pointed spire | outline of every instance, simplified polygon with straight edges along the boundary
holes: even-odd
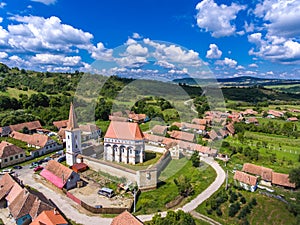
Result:
[[[74,107],[72,102],[71,102],[69,114],[68,126],[67,127],[68,130],[72,130],[80,127],[78,126],[76,117]]]

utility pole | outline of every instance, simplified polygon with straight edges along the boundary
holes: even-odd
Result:
[[[229,189],[228,188],[228,170],[226,170],[226,185],[225,190]]]
[[[136,211],[136,188],[134,188],[134,214]]]

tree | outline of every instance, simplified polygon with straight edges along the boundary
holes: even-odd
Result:
[[[189,213],[185,213],[184,211],[180,210],[176,211],[178,212],[170,211],[168,211],[166,217],[162,218],[160,214],[156,214],[152,219],[151,221],[147,222],[146,223],[146,224],[151,225],[170,225],[168,224],[177,225],[196,225],[196,224],[193,218]]]
[[[298,187],[300,186],[300,167],[296,168],[295,168],[290,171],[289,175],[289,179],[291,183],[295,183],[297,188]]]
[[[192,161],[192,165],[195,167],[199,167],[200,161],[200,157],[198,152],[196,151],[194,151],[190,159]]]
[[[174,182],[178,189],[179,194],[182,196],[186,197],[193,193],[193,189],[189,179],[186,176],[182,175],[181,175],[177,178],[179,179],[174,179]]]

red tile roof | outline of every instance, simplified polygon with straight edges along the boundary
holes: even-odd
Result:
[[[192,123],[202,125],[206,125],[207,124],[207,120],[205,119],[194,118],[192,121]]]
[[[253,186],[255,186],[257,183],[257,177],[250,175],[241,171],[236,171],[234,177],[234,179],[246,184]]]
[[[12,132],[10,136],[15,139],[25,142],[31,145],[39,146],[40,147],[44,147],[50,139],[50,137],[46,135],[34,133],[33,135],[25,134],[14,131],[15,132]]]
[[[128,116],[128,118],[134,121],[143,121],[147,118],[146,114],[140,114],[130,113]]]
[[[167,130],[167,126],[157,125],[155,125],[152,129],[151,131],[153,132],[151,133],[163,135],[165,134]]]
[[[34,218],[36,219],[29,224],[32,225],[44,225],[42,224],[51,225],[63,225],[68,224],[68,223],[60,213],[56,210],[44,210],[38,217]]]
[[[46,166],[42,171],[40,174],[42,176],[49,181],[59,188],[62,189],[73,172],[74,171],[65,166],[61,164],[54,160],[50,160]]]
[[[0,200],[2,200],[13,187],[16,183],[14,179],[12,178],[10,174],[6,173],[1,177],[0,182]]]
[[[68,120],[62,120],[60,121],[54,121],[53,124],[56,128],[57,126],[58,131],[59,130],[62,128],[66,128],[68,123]]]
[[[113,121],[117,121],[126,122],[128,121],[128,118],[127,117],[117,116],[110,115],[109,118],[109,120]]]
[[[25,151],[21,148],[10,143],[3,141],[0,144],[0,158],[12,156],[11,155],[21,154],[19,153],[25,153]]]
[[[170,136],[175,139],[180,140],[188,141],[190,142],[194,142],[195,140],[195,134],[191,133],[184,132],[175,130],[174,130],[170,132],[169,131]]]
[[[295,188],[296,186],[296,184],[295,183],[291,183],[289,180],[289,175],[287,174],[285,174],[273,172],[272,175],[272,184],[279,185],[281,186]]]
[[[296,117],[290,117],[292,118],[288,118],[287,121],[291,121],[294,122],[298,121],[298,118]]]
[[[229,123],[231,124],[226,125],[226,129],[232,134],[236,133],[235,132],[234,126],[233,123]]]
[[[29,131],[34,130],[39,128],[43,128],[42,127],[39,121],[31,121],[33,122],[28,122],[12,125],[10,125],[11,130],[14,131],[20,131],[25,127],[27,127]]]
[[[113,220],[111,224],[112,225],[143,225],[143,223],[137,218],[133,215],[128,212],[129,211],[124,211],[124,212],[120,214],[116,217]]]
[[[249,163],[245,163],[243,166],[242,172],[243,171],[252,174],[260,176],[263,180],[270,181],[272,180],[272,169],[267,168],[265,167],[259,166]]]
[[[110,125],[109,126],[105,135],[105,138],[110,138],[128,140],[143,140],[144,138],[144,136],[138,124],[136,123],[125,122],[115,121],[111,121]]]
[[[88,132],[90,133],[98,131],[100,128],[98,127],[94,124],[87,124],[83,125],[79,125],[79,129],[83,132]]]

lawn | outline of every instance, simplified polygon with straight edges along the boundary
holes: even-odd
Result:
[[[250,213],[246,217],[249,224],[254,224],[267,225],[271,224],[278,225],[292,224],[296,224],[296,220],[294,216],[288,210],[286,204],[280,201],[273,198],[268,197],[261,194],[257,191],[253,193],[242,190],[237,190],[232,187],[231,190],[238,194],[243,196],[246,200],[246,204],[241,204],[241,209],[245,206],[254,198],[256,199],[257,205],[253,207]],[[225,190],[222,188],[217,192],[209,199],[197,207],[196,211],[203,214],[208,216],[217,221],[223,224],[242,224],[241,221],[237,217],[237,216],[241,210],[233,217],[231,217],[228,215],[230,204],[229,199],[219,207],[223,215],[218,216],[214,210],[209,215],[207,210],[211,207],[210,201],[222,190]],[[229,195],[229,191],[225,191]]]
[[[146,150],[145,152],[146,156],[145,161],[142,163],[134,164],[136,165],[122,163],[112,162],[118,165],[120,165],[129,169],[135,170],[136,171],[146,169],[151,166],[155,164],[161,158],[162,154],[160,153],[153,152],[149,151]]]
[[[188,202],[194,198],[209,186],[213,182],[216,177],[216,174],[212,167],[205,164],[198,168],[193,167],[191,161],[188,161],[185,159],[178,160],[180,161],[172,160],[172,161],[163,172],[165,179],[167,174],[172,175],[165,180],[160,182],[157,189],[141,193],[138,199],[136,210],[137,209],[136,214],[146,214],[159,212],[167,210],[165,204],[175,199],[178,195],[178,191],[177,187],[174,182],[174,179],[178,178],[181,175],[183,175],[190,179],[190,183],[192,184],[194,191],[193,195],[189,196],[188,198],[184,199],[178,207]],[[178,172],[173,175],[170,171],[173,169],[177,162],[184,164]]]

